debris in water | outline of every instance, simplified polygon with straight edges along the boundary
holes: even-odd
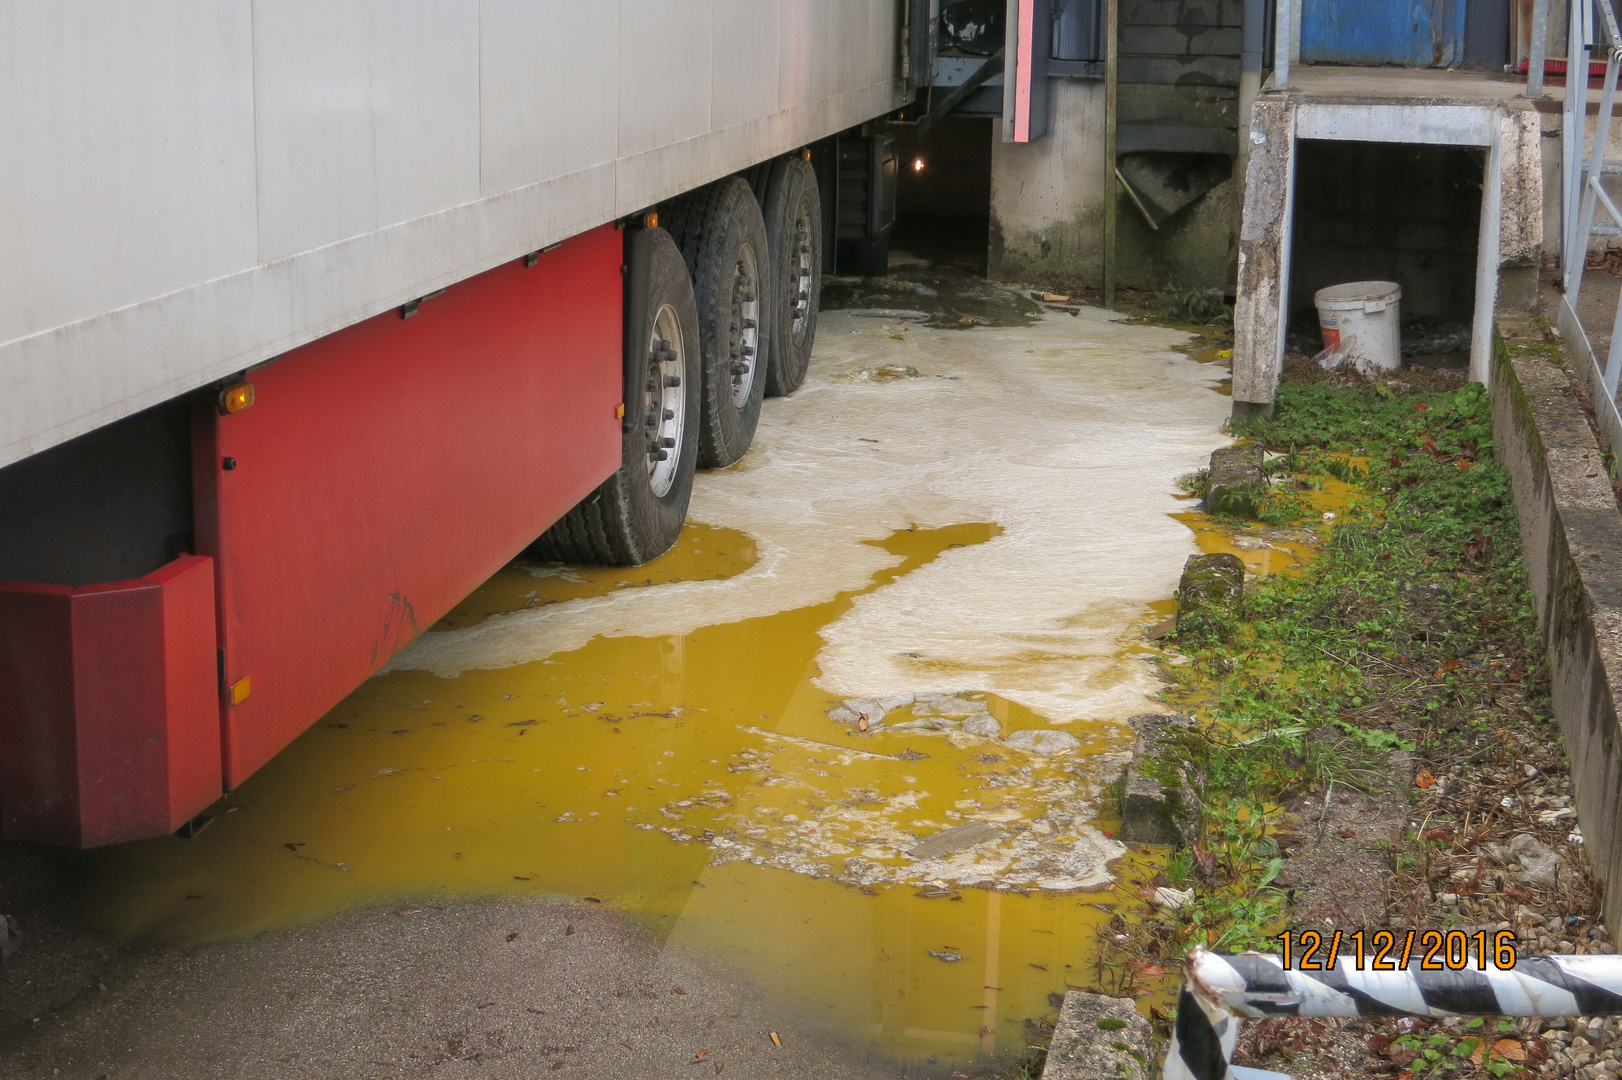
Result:
[[[1158,906],[1174,910],[1178,909],[1192,900],[1194,896],[1193,890],[1180,890],[1166,886],[1155,888],[1151,901]]]
[[[906,853],[919,860],[941,858],[1001,837],[1003,831],[986,821],[973,821],[944,830],[927,837],[909,849]]]
[[[1031,729],[1013,732],[1003,741],[1003,745],[1030,753],[1048,756],[1065,753],[1079,748],[1081,742],[1075,736],[1063,731]]]
[[[877,383],[887,383],[905,379],[915,379],[921,377],[920,371],[911,365],[886,364],[873,368],[861,368],[839,374],[834,377],[843,382],[852,383],[870,382]]]
[[[951,951],[939,951],[932,949],[927,949],[928,954],[944,962],[951,963],[960,961],[964,958],[961,954]]]

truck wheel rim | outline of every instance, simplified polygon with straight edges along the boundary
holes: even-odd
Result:
[[[684,341],[679,318],[673,306],[665,303],[654,317],[648,352],[648,369],[643,416],[650,487],[656,497],[664,497],[674,484],[682,449],[686,395],[682,382],[685,372]]]
[[[732,330],[729,355],[733,404],[741,408],[749,401],[759,364],[760,282],[756,254],[752,244],[746,244],[740,248],[734,280],[732,299]]]
[[[791,304],[790,312],[792,337],[797,345],[803,343],[810,312],[810,294],[813,275],[809,229],[809,216],[803,213],[796,218],[794,256],[789,284]]]

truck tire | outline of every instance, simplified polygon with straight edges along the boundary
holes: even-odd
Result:
[[[690,500],[697,457],[702,374],[697,312],[685,262],[669,234],[663,229],[628,229],[626,234],[627,280],[625,315],[625,416],[622,423],[622,461],[616,473],[548,530],[529,550],[533,556],[550,561],[627,566],[642,564],[666,551],[678,539]]]
[[[822,265],[822,236],[821,203],[815,173],[808,159],[797,153],[773,162],[763,211],[771,261],[770,282],[774,294],[766,390],[767,396],[786,396],[796,391],[805,379],[814,340],[820,296]]]
[[[699,344],[703,362],[697,462],[703,468],[721,468],[740,460],[752,443],[769,370],[770,306],[765,275],[769,268],[765,228],[759,206],[746,180],[733,176],[674,200],[663,217],[682,254],[691,277],[698,313]]]

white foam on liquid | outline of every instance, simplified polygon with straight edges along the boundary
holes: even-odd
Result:
[[[870,543],[900,529],[995,521],[1004,533],[987,543],[957,549],[867,595],[823,631],[819,686],[838,696],[978,690],[995,692],[1057,721],[1119,718],[1152,709],[1157,683],[1141,661],[1118,655],[1124,633],[1147,618],[1147,603],[1170,596],[1185,557],[1197,551],[1189,530],[1166,515],[1180,508],[1174,483],[1227,441],[1219,431],[1231,402],[1211,390],[1220,371],[1170,350],[1188,337],[1177,331],[1127,324],[1112,313],[1086,308],[1079,315],[1047,314],[1028,327],[939,330],[823,312],[808,383],[791,398],[766,400],[754,447],[741,464],[697,477],[689,518],[742,530],[758,541],[758,564],[733,579],[665,584],[496,616],[466,629],[423,635],[392,662],[389,669],[425,669],[442,675],[528,663],[605,636],[664,636],[823,602],[867,585],[875,572],[900,560]],[[889,364],[914,366],[919,378],[849,381],[849,373]]]

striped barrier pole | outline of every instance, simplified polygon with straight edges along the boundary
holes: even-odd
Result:
[[[1338,956],[1320,970],[1285,969],[1281,956],[1252,952],[1225,956],[1194,948],[1187,956],[1184,983],[1163,1071],[1164,1080],[1255,1080],[1282,1075],[1230,1065],[1241,1018],[1399,1016],[1585,1016],[1622,1014],[1622,955],[1513,957],[1504,968],[1465,955],[1466,966],[1426,970],[1417,954],[1395,970],[1377,970],[1360,954]]]

